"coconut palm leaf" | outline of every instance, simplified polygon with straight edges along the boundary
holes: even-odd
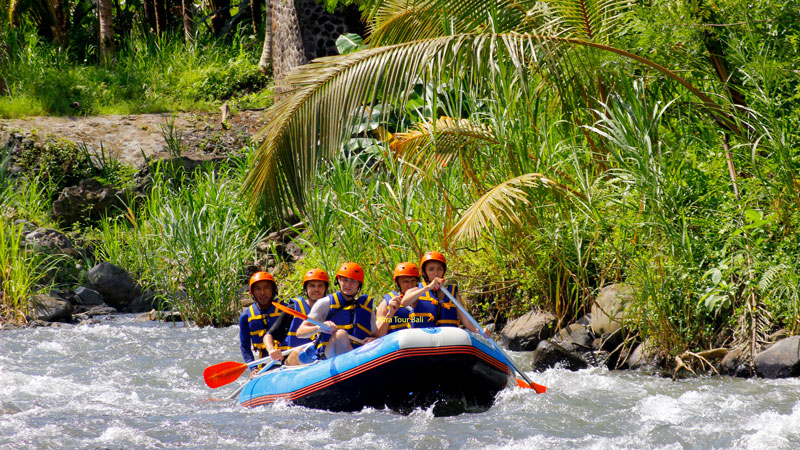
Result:
[[[556,43],[562,46],[585,47],[622,56],[640,63],[680,84],[701,100],[702,104],[725,126],[739,134],[738,130],[718,104],[678,75],[647,59],[607,45],[576,39],[526,34],[463,34],[369,49],[345,55],[322,58],[299,68],[287,76],[281,87],[286,94],[266,114],[267,124],[259,135],[265,139],[257,152],[243,188],[254,203],[260,203],[278,218],[287,211],[292,203],[303,212],[305,205],[305,194],[312,186],[319,162],[332,159],[363,110],[378,102],[402,107],[406,104],[411,87],[421,79],[432,79],[445,76],[475,84],[489,83],[498,70],[497,61],[504,61],[524,75],[533,65],[538,71],[546,70],[547,56],[555,48],[545,44]],[[580,64],[568,66],[562,64],[550,71],[579,70]],[[555,89],[567,90],[568,86],[555,85]]]
[[[492,31],[498,33],[513,31],[524,21],[526,15],[515,0],[392,0],[384,1],[372,0],[361,6],[364,11],[363,18],[367,23],[369,36],[366,42],[370,47],[375,47],[463,33]]]
[[[410,163],[412,167],[427,171],[436,172],[447,165],[461,150],[472,149],[481,144],[498,144],[490,128],[482,124],[475,123],[465,119],[457,119],[449,117],[441,117],[434,122],[427,122],[417,123],[414,130],[404,133],[396,133],[390,143],[390,147],[394,152],[396,156]],[[427,150],[433,146],[437,152],[432,156]]]
[[[529,173],[505,181],[492,188],[468,208],[450,232],[449,237],[453,242],[461,239],[478,237],[483,230],[491,225],[499,227],[503,226],[505,221],[520,225],[522,221],[518,212],[523,208],[527,208],[531,206],[526,188],[543,188],[548,190],[558,197],[566,195],[583,197],[581,194],[538,173]]]
[[[530,20],[544,19],[548,26],[555,28],[554,32],[558,35],[588,40],[596,42],[608,42],[608,38],[614,35],[622,23],[626,12],[630,11],[634,3],[632,0],[546,0],[544,8],[531,9]]]

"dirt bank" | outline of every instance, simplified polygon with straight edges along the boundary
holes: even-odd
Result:
[[[265,124],[261,119],[262,111],[246,110],[229,116],[224,128],[220,121],[220,114],[204,113],[174,113],[94,116],[88,117],[31,117],[23,119],[0,119],[0,142],[6,142],[8,133],[16,132],[31,133],[31,137],[36,141],[61,138],[80,143],[86,143],[89,149],[98,150],[102,147],[106,153],[128,164],[136,166],[143,162],[143,155],[150,156],[168,149],[162,128],[174,119],[174,136],[180,135],[182,139],[182,153],[188,155],[195,154],[224,153],[247,144],[251,136]]]

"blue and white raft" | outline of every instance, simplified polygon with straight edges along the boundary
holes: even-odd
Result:
[[[245,408],[285,401],[311,408],[335,411],[359,411],[365,407],[388,408],[406,414],[417,408],[432,408],[436,416],[485,411],[493,405],[497,393],[504,388],[514,386],[516,381],[512,367],[506,357],[482,337],[459,328],[447,327],[443,328],[407,329],[390,334],[337,357],[299,366],[282,366],[250,380],[241,391],[239,401]]]

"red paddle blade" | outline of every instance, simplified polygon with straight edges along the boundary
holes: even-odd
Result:
[[[283,312],[285,312],[289,314],[304,320],[308,319],[308,316],[300,312],[290,308],[286,306],[276,302],[272,302],[273,305],[278,309]]]
[[[538,394],[542,394],[547,391],[547,387],[540,385],[536,383],[529,384],[524,380],[517,378],[517,386],[523,388],[533,389]]]
[[[216,388],[230,383],[238,379],[248,366],[245,364],[232,361],[228,361],[207,367],[203,373],[206,384],[211,388]]]

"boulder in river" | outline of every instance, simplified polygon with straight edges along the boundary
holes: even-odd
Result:
[[[54,295],[46,294],[42,294],[33,296],[31,312],[28,317],[32,321],[39,320],[49,322],[71,322],[73,307],[68,301]]]
[[[510,349],[516,351],[529,351],[535,349],[540,341],[548,339],[553,335],[553,331],[556,318],[552,313],[534,310],[508,323],[501,331],[500,337],[504,344]]]
[[[588,326],[577,322],[563,328],[562,328],[552,340],[571,352],[577,352],[591,350],[594,339],[594,336]]]
[[[754,362],[756,373],[760,376],[766,378],[784,378],[800,376],[800,336],[793,336],[779,341],[763,351],[755,355]]]
[[[88,274],[88,278],[95,290],[101,293],[105,299],[107,304],[117,309],[123,309],[131,302],[142,294],[140,289],[128,273],[123,269],[109,262],[105,261],[91,268]]]
[[[159,309],[158,307],[160,302],[157,297],[156,293],[149,291],[145,291],[130,302],[125,308],[125,312],[136,313],[148,312],[154,309]]]
[[[632,298],[633,291],[630,287],[619,284],[611,284],[601,289],[591,309],[591,330],[597,337],[606,334],[610,336],[622,328],[622,319],[626,309]]]
[[[98,291],[81,286],[76,289],[75,294],[81,301],[82,305],[91,306],[103,305],[105,302],[103,296]]]
[[[542,371],[559,365],[569,370],[574,371],[580,370],[588,367],[588,363],[581,357],[568,351],[559,345],[551,341],[540,341],[534,353],[532,365],[535,371]]]
[[[735,349],[728,352],[722,359],[720,363],[720,373],[723,374],[743,378],[748,378],[753,376],[750,365],[745,361],[745,356],[742,349]]]

